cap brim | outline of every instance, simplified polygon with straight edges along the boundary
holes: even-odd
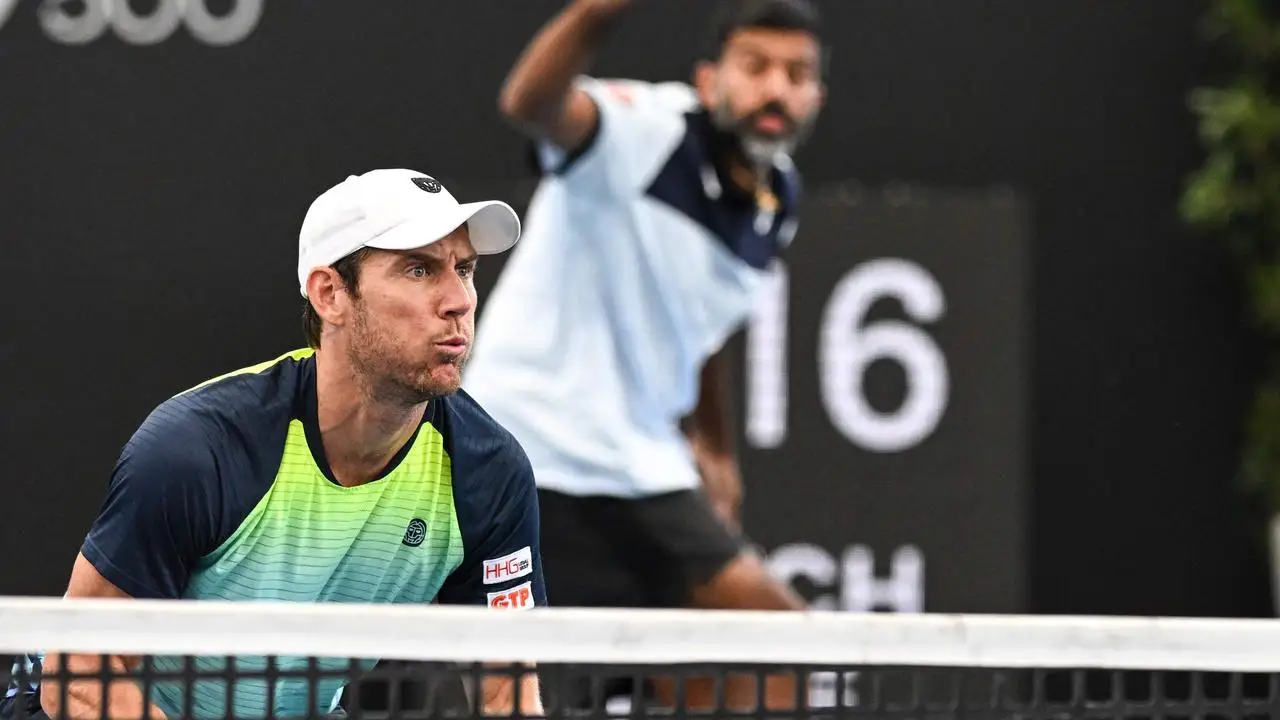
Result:
[[[466,223],[471,243],[477,253],[484,255],[502,253],[514,246],[520,237],[521,227],[518,215],[509,205],[500,201],[482,201],[459,205],[451,214],[437,213],[407,220],[364,244],[369,247],[390,250],[407,250],[434,244]]]

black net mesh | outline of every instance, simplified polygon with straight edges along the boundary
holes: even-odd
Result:
[[[1280,717],[1280,675],[1159,670],[1019,669],[900,667],[840,667],[717,664],[663,665],[576,664],[538,666],[539,697],[547,717],[601,718],[626,717],[883,718],[887,720],[1128,718],[1147,720],[1249,720]],[[161,687],[169,694],[169,717],[430,718],[525,716],[520,695],[529,686],[515,680],[529,671],[524,666],[380,661],[372,666],[360,661],[267,658],[258,664],[229,658],[181,658],[163,664],[145,656],[132,671],[101,670],[82,674],[44,669],[38,658],[18,656],[3,681],[8,693],[0,709],[3,718],[67,717],[62,710],[50,717],[41,706],[81,713],[85,707],[101,707],[105,689],[132,686],[154,698]],[[507,678],[514,701],[485,703],[482,697],[505,686],[496,678]],[[92,697],[98,705],[77,705],[75,698]],[[60,702],[40,701],[52,690]]]

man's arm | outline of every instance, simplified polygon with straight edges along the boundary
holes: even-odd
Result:
[[[743,491],[740,472],[737,462],[733,428],[729,362],[726,348],[722,348],[706,362],[701,372],[699,401],[689,421],[689,438],[694,455],[703,479],[704,490],[715,511],[725,522],[734,527],[738,527]]]
[[[153,704],[148,707],[140,687],[134,682],[121,676],[136,669],[141,659],[135,656],[113,655],[107,658],[112,680],[108,681],[107,708],[102,706],[103,694],[102,681],[95,679],[75,679],[66,683],[64,706],[63,701],[64,687],[58,676],[64,673],[77,675],[100,672],[103,663],[100,655],[60,654],[49,652],[42,662],[41,708],[53,720],[68,719],[99,720],[103,718],[150,718],[154,720],[164,720],[165,715]],[[65,598],[109,598],[122,599],[130,597],[101,575],[98,571],[82,554],[77,554]]]
[[[154,411],[127,443],[114,468],[106,497],[75,559],[65,596],[70,603],[80,598],[143,599],[180,599],[196,561],[216,544],[221,513],[216,491],[218,476],[208,435],[179,402],[170,403]],[[41,707],[52,718],[134,718],[165,716],[153,705],[147,708],[142,691],[132,678],[113,676],[104,708],[101,682],[93,678],[59,683],[58,672],[91,673],[101,668],[101,655],[57,654],[60,648],[47,648],[40,686]],[[119,676],[136,668],[141,658],[116,655],[108,658],[111,671]],[[65,707],[61,701],[64,688],[67,694]]]
[[[591,138],[599,121],[598,107],[587,93],[573,86],[575,77],[585,72],[603,40],[621,12],[630,5],[631,0],[575,0],[543,28],[527,47],[510,72],[501,91],[499,106],[503,114],[526,134],[549,141],[566,152],[573,153]]]

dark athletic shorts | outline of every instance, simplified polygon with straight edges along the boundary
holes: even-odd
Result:
[[[549,605],[556,607],[610,607],[675,608],[687,606],[693,589],[711,580],[748,545],[746,539],[730,531],[715,515],[701,491],[682,491],[631,499],[597,496],[573,496],[548,490],[539,490],[541,527],[540,544]]]

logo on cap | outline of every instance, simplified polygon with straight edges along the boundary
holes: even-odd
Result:
[[[412,179],[413,183],[423,190],[430,193],[439,193],[442,189],[442,185],[435,179],[428,177],[418,177]]]

